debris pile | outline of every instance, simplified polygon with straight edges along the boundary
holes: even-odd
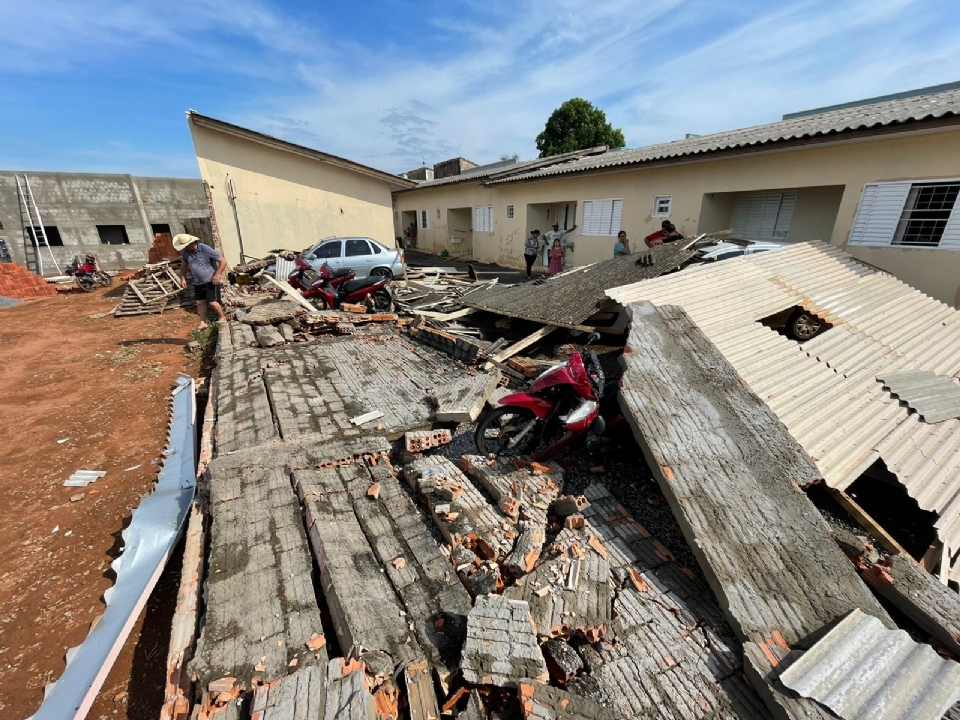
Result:
[[[580,328],[596,305],[536,319],[471,307],[470,280],[436,267],[397,291],[397,312],[374,314],[361,307],[320,312],[293,294],[252,302],[221,328],[211,400],[216,418],[216,451],[205,472],[211,500],[205,619],[187,672],[195,686],[180,696],[200,718],[235,712],[239,701],[264,720],[290,717],[483,720],[508,717],[608,719],[634,717],[711,718],[830,717],[837,691],[818,656],[835,662],[857,638],[844,618],[871,617],[862,627],[881,644],[888,640],[936,674],[920,683],[931,718],[957,700],[957,595],[902,556],[887,557],[829,527],[803,490],[822,480],[816,464],[684,311],[673,307],[636,306],[625,355],[620,402],[633,435],[699,565],[686,568],[668,548],[656,524],[638,522],[605,485],[573,474],[570,464],[464,453],[454,424],[474,422],[507,378],[526,379],[547,363],[519,355],[566,326]],[[912,620],[914,634],[936,637],[943,660],[902,636],[875,591]],[[574,271],[535,287],[583,283],[590,273]],[[678,246],[658,255],[671,270],[691,248]],[[912,687],[907,673],[889,666],[891,687]],[[514,321],[524,330],[508,340],[497,333]],[[553,354],[563,356],[578,348],[559,338]],[[873,697],[851,678],[852,696]],[[651,262],[614,272],[648,272]]]

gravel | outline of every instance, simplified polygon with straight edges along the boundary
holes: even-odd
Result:
[[[20,304],[21,301],[17,299],[0,296],[0,307],[9,307],[14,306]]]

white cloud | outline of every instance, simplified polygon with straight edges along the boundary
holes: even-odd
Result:
[[[486,26],[442,20],[435,24],[464,38],[462,50],[452,57],[432,58],[414,50],[401,55],[375,54],[381,62],[354,72],[349,63],[323,62],[321,81],[312,84],[309,91],[273,99],[272,112],[304,122],[322,148],[397,172],[460,153],[478,162],[495,161],[504,151],[535,157],[534,139],[551,111],[564,100],[578,95],[599,103],[615,126],[622,127],[631,146],[682,138],[686,132],[713,132],[777,120],[783,113],[954,80],[960,54],[960,33],[936,38],[929,31],[947,19],[923,10],[926,4],[911,0],[859,0],[842,4],[813,0],[779,8],[758,4],[731,18],[731,11],[710,3],[653,2],[639,12],[634,2],[599,3],[587,10],[581,3],[566,1],[557,3],[525,2],[508,11],[498,5]],[[263,112],[243,112],[243,121],[269,130],[272,126]],[[704,26],[730,27],[725,32],[705,40]]]
[[[687,132],[706,133],[777,120],[782,113],[954,80],[960,57],[960,16],[946,1],[858,0],[842,3],[817,0],[777,4],[756,0],[688,0],[610,1],[587,6],[577,0],[493,0],[404,5],[392,0],[384,12],[408,11],[395,38],[383,44],[344,39],[330,28],[293,19],[265,0],[202,0],[144,4],[105,0],[0,0],[8,42],[0,48],[0,73],[68,73],[77,68],[111,68],[120,58],[155,53],[154,73],[212,73],[229,85],[221,97],[184,97],[184,106],[395,172],[460,154],[479,162],[496,161],[503,152],[535,156],[534,139],[551,111],[565,100],[579,95],[600,105],[633,146],[680,138]]]

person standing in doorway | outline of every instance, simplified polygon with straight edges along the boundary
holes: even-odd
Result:
[[[524,258],[526,265],[526,272],[528,278],[532,277],[532,267],[539,253],[540,247],[543,242],[539,229],[534,229],[525,241],[524,250]]]
[[[415,248],[417,245],[417,229],[415,223],[411,222],[410,226],[406,229],[404,233],[406,240],[406,248]]]
[[[560,239],[555,239],[550,250],[549,276],[553,276],[563,271],[563,267],[564,249]]]
[[[206,319],[208,307],[213,309],[221,323],[226,320],[221,303],[221,289],[222,275],[227,266],[227,260],[210,246],[200,243],[197,237],[187,234],[178,234],[173,240],[174,249],[181,253],[181,283],[185,288],[187,284],[186,274],[188,267],[192,277],[196,302],[197,312],[201,320],[199,329],[205,329],[207,325]]]
[[[575,225],[569,229],[565,230],[560,230],[558,222],[553,223],[553,230],[545,234],[546,244],[544,250],[544,266],[549,266],[551,259],[552,248],[555,240],[559,240],[562,248],[566,248],[567,244],[564,239],[566,235],[573,232],[578,227]]]
[[[632,252],[629,244],[629,240],[625,231],[621,230],[618,234],[614,249],[614,258],[617,258],[631,255]]]

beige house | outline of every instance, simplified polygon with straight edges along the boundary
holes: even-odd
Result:
[[[371,238],[389,248],[395,247],[393,223],[391,218],[392,192],[415,186],[414,182],[335,156],[288,142],[189,111],[187,117],[202,178],[209,189],[221,244],[231,265],[240,262],[242,257],[263,257],[273,248],[302,249],[326,237],[362,236]]]
[[[825,240],[891,273],[944,303],[960,304],[960,83],[787,116],[781,122],[629,150],[608,151],[602,148],[521,163],[482,166],[454,176],[429,181],[395,192],[394,225],[396,235],[415,221],[419,248],[522,267],[523,240],[532,229],[548,230],[552,222],[576,230],[568,235],[567,265],[584,265],[611,257],[617,232],[624,229],[635,248],[668,217],[685,235],[731,229],[736,239],[786,242]]]

